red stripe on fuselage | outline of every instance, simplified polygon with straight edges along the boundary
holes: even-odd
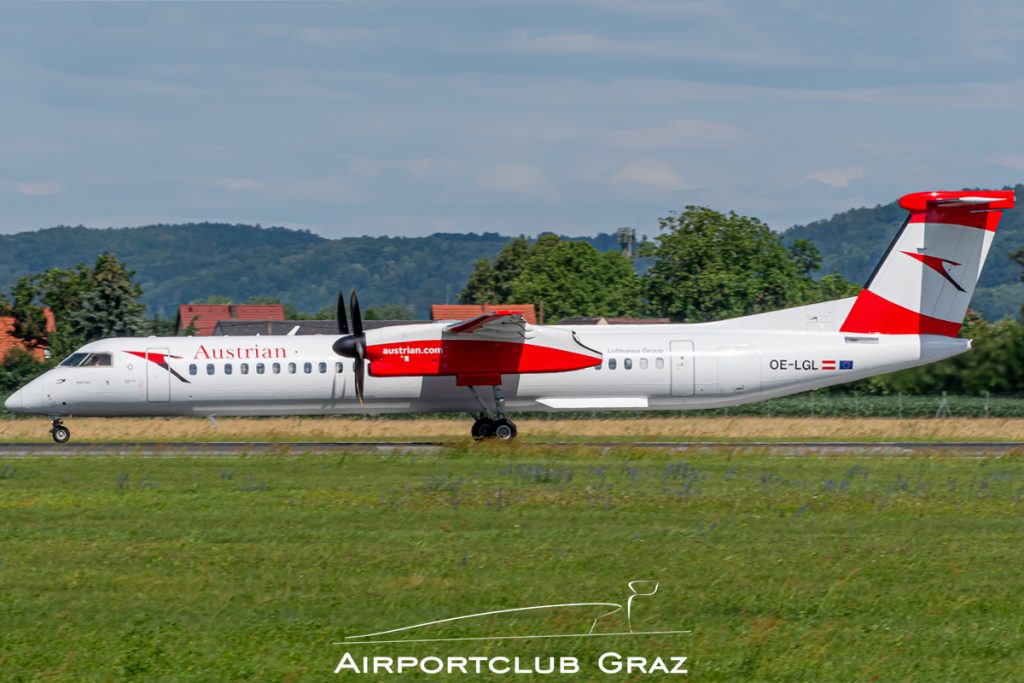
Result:
[[[931,334],[957,337],[962,323],[944,320],[921,314],[887,300],[868,290],[861,290],[849,314],[839,331],[844,332],[893,334]]]
[[[372,345],[367,348],[367,357],[370,362],[370,374],[376,377],[399,376],[459,375],[499,376],[503,374],[515,374],[561,372],[598,366],[602,358],[565,350],[526,343],[446,339],[442,340],[400,342]]]

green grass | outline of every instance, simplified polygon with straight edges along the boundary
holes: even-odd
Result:
[[[343,680],[332,672],[345,648],[332,644],[344,636],[489,609],[562,602],[624,600],[629,579],[660,580],[659,594],[637,601],[633,627],[646,630],[693,629],[690,636],[349,647],[355,655],[575,655],[585,671],[571,680],[642,680],[595,674],[594,660],[608,648],[630,654],[686,654],[693,681],[761,680],[1014,680],[1024,671],[1023,552],[1024,459],[781,457],[719,453],[686,457],[624,449],[605,452],[486,446],[431,455],[366,455],[297,457],[0,459],[0,677],[4,680]],[[589,620],[560,612],[433,629],[430,635],[459,636],[587,630]],[[417,679],[379,674],[359,680]]]

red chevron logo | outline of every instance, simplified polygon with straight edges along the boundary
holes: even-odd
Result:
[[[952,260],[929,255],[906,251],[901,252],[919,261],[939,274],[956,288],[959,292],[965,292],[965,289],[946,271],[945,264],[953,266],[961,266],[961,264]]]

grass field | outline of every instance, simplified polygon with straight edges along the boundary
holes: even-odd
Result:
[[[898,418],[709,416],[697,414],[682,417],[658,416],[606,419],[516,417],[522,441],[564,440],[629,440],[704,441],[778,440],[862,441],[895,440],[922,441],[956,440],[977,441],[1024,441],[1024,418]],[[200,418],[69,419],[74,441],[293,441],[438,440],[467,441],[470,422],[467,417],[426,417],[402,419],[349,417],[303,418],[219,418],[216,426]],[[49,442],[49,421],[43,418],[0,420],[0,442],[28,441]]]
[[[540,446],[450,448],[439,455],[379,455],[194,458],[40,458],[0,460],[0,677],[4,680],[406,680],[416,676],[333,676],[342,651],[373,655],[575,655],[585,670],[570,680],[658,680],[595,674],[594,663],[602,651],[689,656],[689,679],[707,681],[768,680],[1018,680],[1024,668],[1023,459],[998,459],[733,456],[728,450],[689,458],[632,450],[547,452]],[[633,627],[648,630],[692,629],[693,635],[339,647],[343,636],[491,609],[580,601],[624,601],[631,579],[656,579],[661,590],[637,603]],[[563,611],[432,630],[434,636],[580,632],[590,620]]]

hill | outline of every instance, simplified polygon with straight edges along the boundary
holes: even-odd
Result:
[[[420,238],[390,237],[363,237],[329,240],[305,231],[242,225],[203,223],[111,229],[61,227],[0,236],[0,288],[7,289],[19,276],[53,267],[70,267],[81,261],[91,262],[103,251],[113,252],[135,271],[144,291],[143,300],[151,312],[172,316],[178,304],[217,295],[240,302],[252,297],[275,297],[306,312],[333,305],[337,290],[357,287],[364,307],[390,302],[412,306],[417,316],[427,315],[430,304],[456,298],[476,259],[497,253],[509,238],[496,234],[438,234]]]
[[[83,261],[92,263],[100,252],[111,251],[136,271],[150,313],[172,316],[178,304],[218,295],[240,303],[252,297],[273,297],[310,313],[332,305],[338,289],[358,288],[364,308],[387,303],[411,306],[417,318],[429,316],[429,304],[455,300],[478,258],[494,256],[510,238],[494,233],[436,234],[425,237],[362,237],[327,239],[311,233],[283,228],[211,223],[118,228],[59,227],[0,236],[0,291],[6,290],[19,276],[53,267],[69,267]],[[822,274],[837,272],[854,282],[864,282],[906,216],[895,202],[874,207],[853,209],[803,226],[794,226],[783,233],[787,243],[799,238],[811,239],[823,253]],[[1019,314],[1024,295],[1019,268],[1007,254],[1024,246],[1024,209],[1005,214],[973,304],[990,319]],[[588,241],[603,251],[619,248],[615,235],[602,233],[592,237],[572,238]],[[1014,188],[1024,199],[1024,184]]]
[[[797,239],[808,239],[817,245],[822,254],[822,275],[837,272],[855,283],[865,282],[905,219],[907,213],[895,202],[870,208],[858,208],[837,214],[828,219],[790,228],[783,234],[788,244]],[[971,305],[990,319],[997,319],[1005,315],[1018,316],[1024,301],[1024,285],[1020,280],[1021,268],[1009,258],[1009,253],[1024,247],[1024,207],[1005,212]],[[1009,188],[1016,191],[1019,200],[1024,201],[1024,184]]]

